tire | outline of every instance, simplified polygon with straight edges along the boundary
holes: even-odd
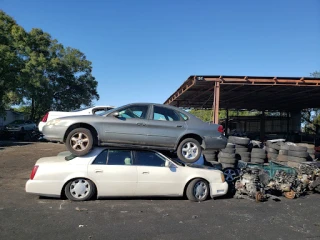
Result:
[[[289,145],[284,143],[285,144],[280,145],[280,150],[287,150],[288,152],[289,149]]]
[[[192,180],[188,185],[186,191],[186,195],[187,197],[190,201],[199,202],[205,201],[209,195],[209,190],[210,192],[209,185],[205,180],[197,178],[197,179]]]
[[[217,160],[221,163],[234,164],[235,164],[236,160],[235,158],[221,158],[223,157],[219,158],[219,160]]]
[[[233,148],[224,148],[226,149],[221,149],[221,152],[226,153],[235,153],[235,149]]]
[[[77,128],[73,130],[68,134],[68,135],[65,143],[67,148],[73,155],[78,156],[83,156],[89,153],[91,150],[93,146],[93,138],[92,134],[90,130],[85,128]],[[76,140],[81,140],[81,143],[82,144],[78,144],[77,145]],[[86,143],[87,141],[87,145],[83,144],[82,143]],[[84,147],[83,149],[81,148]]]
[[[91,199],[96,193],[96,187],[94,183],[90,180],[83,178],[78,178],[72,180],[67,183],[64,189],[65,194],[68,199],[72,201],[86,201]],[[85,189],[81,189],[75,188],[75,186],[80,186],[78,187],[83,188]]]
[[[235,147],[236,149],[239,148],[237,149],[242,148],[248,148],[247,145],[242,145],[236,144]]]
[[[227,143],[226,148],[235,148],[235,144],[231,143]]]
[[[303,152],[307,152],[307,147],[301,146],[289,145],[289,151],[296,151]]]
[[[265,149],[255,148],[253,148],[252,150],[252,154],[253,153],[265,154],[266,153]]]
[[[241,137],[230,136],[229,139],[233,143],[241,145],[248,145],[250,141],[250,139],[249,138],[245,138]]]
[[[277,160],[278,161],[283,162],[287,162],[288,160],[288,156],[286,155],[278,155]]]
[[[309,155],[309,153],[307,152],[291,151],[288,151],[288,156],[291,156],[303,158],[307,158]]]
[[[288,161],[291,161],[299,163],[304,162],[308,161],[306,159],[306,158],[295,157],[293,156],[288,156]]]
[[[268,153],[267,156],[268,159],[271,160],[276,160],[278,156],[278,154],[270,153]]]
[[[220,157],[224,158],[222,157],[231,158],[235,158],[235,154],[233,153],[228,153],[220,152],[218,155],[219,159]]]
[[[256,158],[265,159],[266,158],[266,154],[264,152],[263,154],[259,153],[251,153],[251,158]]]
[[[236,153],[247,152],[248,152],[248,148],[236,148]]]
[[[216,154],[203,154],[205,158],[207,161],[216,160],[217,156],[216,158]]]
[[[268,153],[274,153],[278,154],[279,151],[273,148],[267,147],[266,150]]]
[[[260,164],[264,163],[264,159],[256,158],[251,158],[251,163],[255,163]]]
[[[307,151],[309,154],[315,154],[315,150],[310,148],[308,148]]]
[[[180,143],[177,149],[177,154],[179,159],[187,163],[193,163],[197,161],[200,157],[202,153],[202,150],[200,145],[198,141],[192,138],[187,138],[180,142]]]
[[[244,162],[250,162],[251,158],[247,157],[242,157],[240,160]]]
[[[236,178],[238,176],[238,172],[232,167],[226,167],[228,168],[224,168],[223,171],[225,178],[226,181],[229,182],[233,182]]]
[[[251,153],[249,152],[241,152],[236,154],[239,155],[242,159],[243,157],[246,158],[250,158],[251,157]]]
[[[222,168],[223,169],[229,168],[233,168],[236,166],[234,164],[222,163],[221,162]]]
[[[288,155],[288,150],[279,150],[279,155]]]

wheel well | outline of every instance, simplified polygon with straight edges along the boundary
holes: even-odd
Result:
[[[208,191],[209,190],[208,196],[210,196],[210,186],[209,182],[205,179],[200,177],[196,177],[191,179],[190,179],[187,183],[184,188],[183,195],[185,198],[186,196],[186,192],[187,188],[191,181],[193,181],[195,179],[199,179],[203,180],[208,183],[209,187]]]
[[[85,128],[91,131],[93,137],[94,145],[97,145],[98,143],[98,134],[96,130],[92,125],[85,123],[77,123],[75,124],[74,124],[70,126],[69,127],[66,132],[64,136],[64,137],[63,141],[66,142],[66,139],[69,133],[73,130],[77,128]]]
[[[66,186],[69,182],[78,178],[81,178],[79,177],[74,177],[76,178],[72,178],[65,182],[61,190],[61,191],[60,195],[62,199],[67,199],[66,194],[65,196],[65,192],[64,190]],[[96,186],[95,182],[88,178],[83,177],[83,179],[89,180],[94,184],[96,192],[95,190],[95,194],[92,198],[92,199],[96,199],[96,198],[98,194],[97,186]]]
[[[203,143],[204,143],[203,140],[199,135],[195,134],[187,134],[183,136],[180,140],[176,147],[176,149],[177,149],[179,145],[184,139],[191,138],[196,139],[198,141],[202,148],[204,148]]]

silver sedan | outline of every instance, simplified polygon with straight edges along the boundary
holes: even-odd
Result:
[[[197,161],[202,153],[202,149],[220,149],[225,147],[227,143],[227,139],[223,134],[223,126],[210,123],[206,123],[189,113],[178,108],[166,105],[147,103],[137,103],[123,106],[109,111],[103,115],[77,116],[58,118],[50,121],[44,126],[43,131],[46,139],[53,141],[57,141],[64,142],[70,152],[77,156],[83,156],[90,152],[93,146],[101,145],[123,147],[130,147],[162,150],[171,151],[176,151],[179,158],[184,161],[190,163]]]

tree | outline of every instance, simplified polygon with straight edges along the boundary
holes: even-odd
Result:
[[[3,114],[6,107],[10,106],[8,105],[19,103],[21,100],[21,95],[19,95],[19,77],[21,73],[21,68],[23,64],[23,59],[21,55],[21,49],[23,49],[25,42],[26,33],[23,28],[18,25],[13,19],[4,12],[0,10],[0,113]]]

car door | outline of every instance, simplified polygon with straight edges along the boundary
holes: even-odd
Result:
[[[179,113],[169,108],[164,107],[160,106],[154,105],[151,112],[149,119],[146,123],[147,137],[147,141],[148,145],[152,146],[174,148],[179,138],[187,130],[187,125],[185,121],[179,114]]]
[[[113,150],[109,149],[110,150],[105,150],[99,154],[93,162],[88,167],[88,172],[89,178],[93,180],[97,186],[99,196],[134,196],[136,192],[137,182],[137,167],[132,164],[132,151],[123,149],[118,150],[114,149]]]
[[[149,110],[149,106],[145,104],[139,104],[135,105],[129,105],[112,112],[107,116],[101,130],[102,130],[101,139],[103,142],[110,143],[118,143],[138,145],[142,144],[142,145],[146,144],[147,133],[145,128],[147,115]],[[114,116],[115,112],[117,112],[118,116]]]
[[[136,196],[177,196],[183,194],[183,190],[185,185],[185,178],[182,169],[172,163],[169,167],[166,163],[167,159],[158,153],[153,151],[135,151],[134,163],[137,167],[138,181],[136,192]]]

